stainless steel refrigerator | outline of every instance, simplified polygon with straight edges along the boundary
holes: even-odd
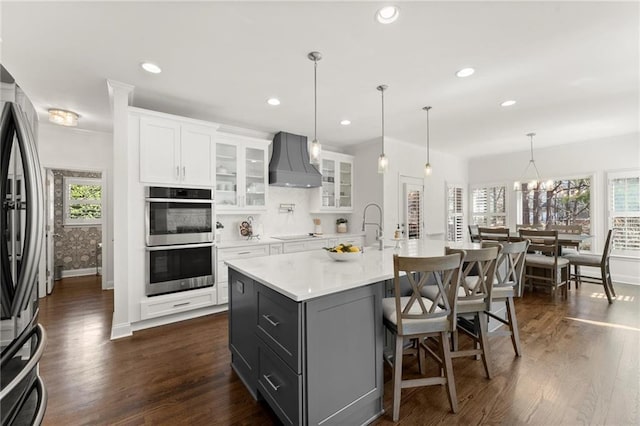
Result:
[[[0,189],[2,205],[2,213],[0,217],[0,229],[2,236],[0,243],[0,274],[1,278],[0,313],[0,420],[2,425],[41,424],[47,403],[46,390],[39,375],[38,364],[45,347],[46,335],[43,328],[38,322],[38,271],[44,232],[44,202],[41,172],[34,137],[34,122],[30,122],[21,105],[30,105],[7,71],[0,66],[0,75],[2,80],[0,130]]]

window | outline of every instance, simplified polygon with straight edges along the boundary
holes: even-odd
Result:
[[[502,185],[496,186],[474,188],[472,191],[472,223],[481,227],[502,226],[506,226],[506,205],[505,200],[506,186]]]
[[[464,220],[463,205],[463,189],[461,186],[453,185],[449,185],[447,193],[447,240],[456,242],[463,241],[463,224]]]
[[[101,223],[102,215],[102,183],[100,179],[64,177],[64,211],[65,209],[64,221],[65,225],[92,225]]]
[[[640,256],[640,171],[633,171],[631,172],[624,172],[610,173],[608,176],[608,191],[609,195],[608,212],[608,223],[610,227],[616,230],[615,238],[613,242],[613,249],[616,254]]]
[[[547,190],[527,190],[526,183],[523,184],[523,191],[519,193],[518,224],[525,225],[555,224],[560,225],[581,225],[585,234],[589,234],[591,230],[591,177],[584,178],[551,180]]]

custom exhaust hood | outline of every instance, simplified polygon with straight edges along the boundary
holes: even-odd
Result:
[[[269,184],[275,186],[304,188],[317,187],[321,187],[321,174],[314,166],[310,164],[307,143],[307,137],[283,132],[278,132],[274,137],[272,147],[272,154],[269,166]]]

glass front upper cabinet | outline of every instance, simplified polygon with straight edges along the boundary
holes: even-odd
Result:
[[[322,175],[322,185],[319,189],[319,194],[312,208],[312,212],[353,212],[353,157],[349,155],[324,151],[322,154],[321,166],[319,171]]]
[[[219,136],[216,146],[216,213],[235,212],[257,212],[266,210],[268,190],[268,140],[258,139],[234,135]]]

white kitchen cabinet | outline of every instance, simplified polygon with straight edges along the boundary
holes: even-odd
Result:
[[[282,243],[279,243],[275,244],[270,244],[270,255],[275,255],[282,254],[283,252],[283,245]]]
[[[141,320],[149,319],[178,313],[199,308],[215,305],[217,300],[216,296],[217,290],[214,286],[205,288],[163,295],[149,297],[141,301]]]
[[[180,121],[178,117],[174,119],[163,116],[143,116],[140,119],[140,182],[204,186],[211,186],[215,183],[213,169],[216,126],[197,125],[184,121]]]
[[[217,248],[217,253],[216,257],[217,261],[216,275],[217,299],[217,304],[224,304],[228,303],[228,269],[224,262],[226,260],[242,258],[251,258],[270,255],[270,248],[269,244],[261,244],[257,245],[223,248]]]
[[[266,203],[268,192],[268,146],[271,141],[232,135],[218,135],[216,142],[216,203],[218,213],[229,212],[258,212],[266,210]]]
[[[314,212],[353,212],[353,156],[326,151],[322,153],[320,173],[322,174],[322,186],[316,189],[316,196],[311,209]]]
[[[322,238],[323,239],[318,238],[318,239],[305,240],[299,241],[285,242],[283,245],[283,253],[292,253],[297,252],[314,250],[321,249],[327,246],[329,240]]]

